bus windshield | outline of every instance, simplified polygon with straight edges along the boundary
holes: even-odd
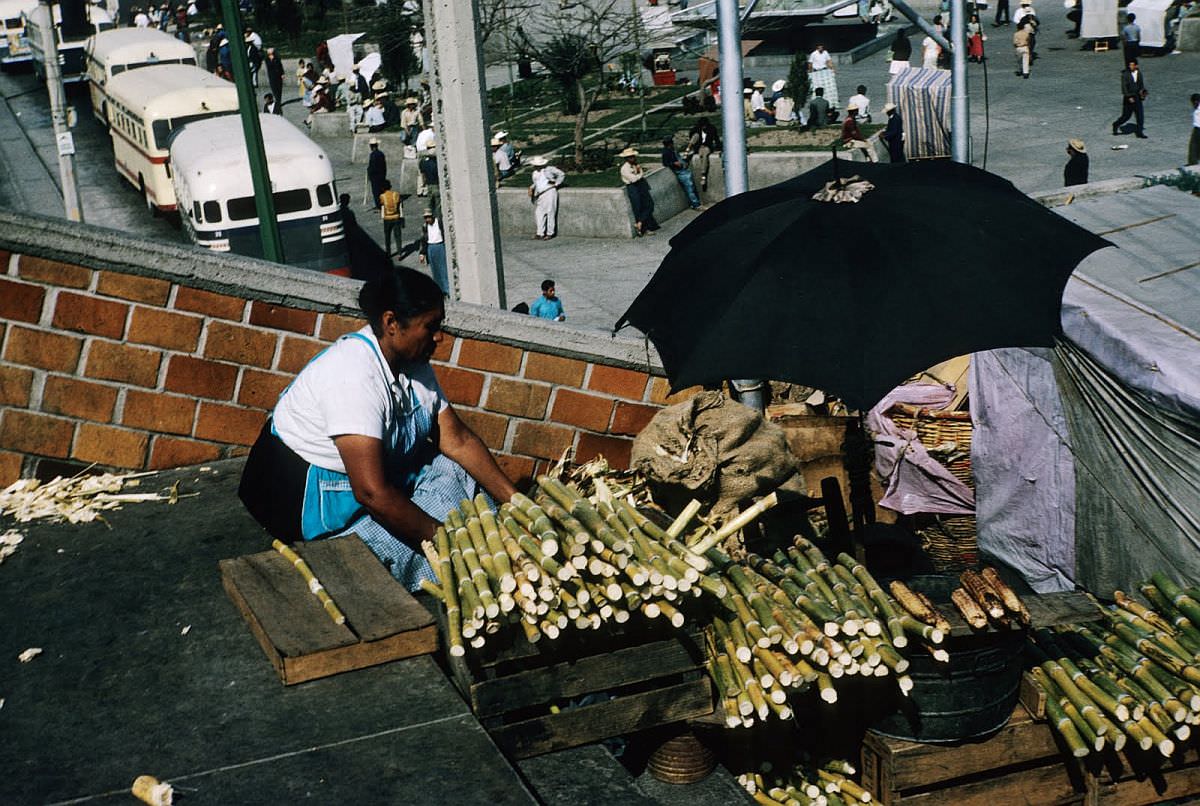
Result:
[[[192,122],[222,115],[237,114],[236,110],[231,111],[209,112],[193,115],[164,119],[157,119],[152,122],[152,129],[156,148],[163,151],[168,148],[170,136],[175,131]]]
[[[276,215],[281,215],[306,211],[312,208],[311,196],[309,190],[305,188],[277,192],[273,195]],[[257,218],[257,213],[254,196],[247,196],[228,200],[227,207],[230,220],[236,221],[247,220]]]

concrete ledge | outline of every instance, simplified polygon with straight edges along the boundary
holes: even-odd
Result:
[[[827,151],[770,152],[752,153],[747,156],[748,189],[753,190],[761,189],[798,176],[827,162],[830,156]],[[724,198],[724,181],[723,162],[720,154],[714,154],[711,158],[709,174],[708,190],[701,194],[705,202],[714,202]],[[868,159],[857,149],[838,151],[839,159],[849,162],[864,162]],[[870,141],[882,161],[886,161],[886,151],[877,137],[872,137]],[[699,187],[699,169],[694,165],[693,170]],[[832,135],[834,127],[829,127]]]
[[[1190,16],[1181,20],[1177,36],[1177,49],[1186,52],[1195,52],[1200,51],[1200,16]]]
[[[1081,185],[1030,194],[1031,198],[1048,207],[1054,207],[1066,205],[1076,200],[1136,190],[1145,187],[1146,183],[1145,179],[1140,177],[1130,177],[1099,181]]]
[[[66,224],[62,219],[0,210],[0,248],[19,254],[103,270],[162,279],[191,287],[294,308],[359,316],[357,297],[362,282],[235,255],[215,253],[202,248],[169,245],[86,224]],[[618,336],[468,303],[448,301],[446,331],[453,335],[512,345],[550,354],[664,375],[662,364],[650,342],[633,331]]]
[[[331,112],[316,113],[312,115],[311,135],[322,137],[340,137],[349,138],[351,134],[349,128],[349,117],[345,108]]]

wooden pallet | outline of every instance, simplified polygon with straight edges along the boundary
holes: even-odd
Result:
[[[489,637],[487,645],[460,658],[445,655],[452,679],[493,740],[509,757],[521,759],[712,713],[710,679],[703,673],[704,647],[698,631],[675,631],[663,622],[634,626],[632,621],[622,627],[605,625],[601,630],[571,631],[552,641],[544,639],[533,645],[511,630]],[[601,695],[588,705],[577,704],[587,695]],[[439,607],[439,618],[444,629],[444,612]]]
[[[343,538],[305,543],[294,547],[345,615],[345,625],[335,624],[309,589],[301,574],[279,553],[272,550],[219,562],[224,587],[286,686],[437,650],[437,633],[432,616],[393,577],[356,535]]]
[[[1037,721],[1019,704],[1007,725],[988,739],[949,746],[924,744],[889,738],[867,731],[861,757],[863,784],[885,806],[1005,806],[1010,803],[1139,806],[1200,795],[1200,753],[1191,745],[1169,761],[1139,755],[1137,768],[1130,763],[1131,755],[1110,753],[1077,760],[1064,751],[1049,725]]]

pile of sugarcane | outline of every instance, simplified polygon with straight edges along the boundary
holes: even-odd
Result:
[[[426,554],[439,580],[423,587],[446,603],[449,653],[458,657],[465,653],[465,643],[477,649],[506,625],[519,626],[528,642],[557,638],[566,628],[595,629],[607,622],[624,623],[636,612],[648,619],[664,617],[676,628],[684,624],[683,599],[706,594],[720,600],[728,591],[703,552],[743,526],[760,512],[744,513],[716,531],[704,525],[695,531],[697,544],[689,548],[679,540],[700,508],[696,504],[664,529],[633,503],[631,497],[584,496],[577,487],[541,475],[532,497],[519,494],[493,511],[485,497],[462,501],[438,530],[435,544],[425,544]]]
[[[961,587],[952,592],[951,599],[967,623],[974,629],[986,629],[991,621],[1003,627],[1010,627],[1014,618],[1022,627],[1029,627],[1033,619],[1021,600],[1001,578],[994,568],[984,567],[980,573],[973,570],[963,571],[960,576]]]
[[[769,806],[848,806],[861,803],[869,803],[874,799],[868,791],[849,778],[856,772],[851,764],[842,760],[834,760],[821,765],[801,763],[784,770],[776,770],[768,763],[762,765],[761,771],[738,775],[738,781],[757,803]]]
[[[1170,756],[1200,721],[1200,602],[1159,572],[1139,588],[1151,608],[1117,590],[1114,604],[1103,609],[1104,621],[1089,626],[1079,625],[1037,631],[1032,675],[1046,696],[1046,716],[1077,758],[1109,748],[1118,751],[1129,746]]]
[[[908,695],[914,683],[906,673],[910,661],[898,652],[914,640],[941,662],[950,658],[940,646],[949,627],[920,621],[880,587],[864,566],[843,552],[832,563],[810,542],[798,535],[789,549],[776,551],[770,560],[749,553],[744,564],[733,563],[715,547],[704,554],[720,570],[729,593],[717,606],[709,606],[708,669],[722,701],[727,725],[748,727],[774,714],[783,720],[792,717],[787,689],[806,690],[814,686],[825,703],[837,702],[837,680],[855,675],[878,677],[894,675],[901,694]],[[941,618],[928,615],[932,623]]]

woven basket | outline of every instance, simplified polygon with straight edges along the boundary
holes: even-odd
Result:
[[[922,542],[922,547],[936,570],[940,572],[954,572],[978,566],[979,555],[977,539],[977,526],[975,516],[934,516],[933,522],[916,530]]]
[[[954,442],[963,453],[963,458],[944,464],[950,472],[970,488],[974,489],[974,481],[969,457],[972,437],[972,423],[968,412],[930,411],[896,403],[887,414],[899,427],[913,430],[917,433],[918,439],[927,449],[937,447],[948,441]]]

